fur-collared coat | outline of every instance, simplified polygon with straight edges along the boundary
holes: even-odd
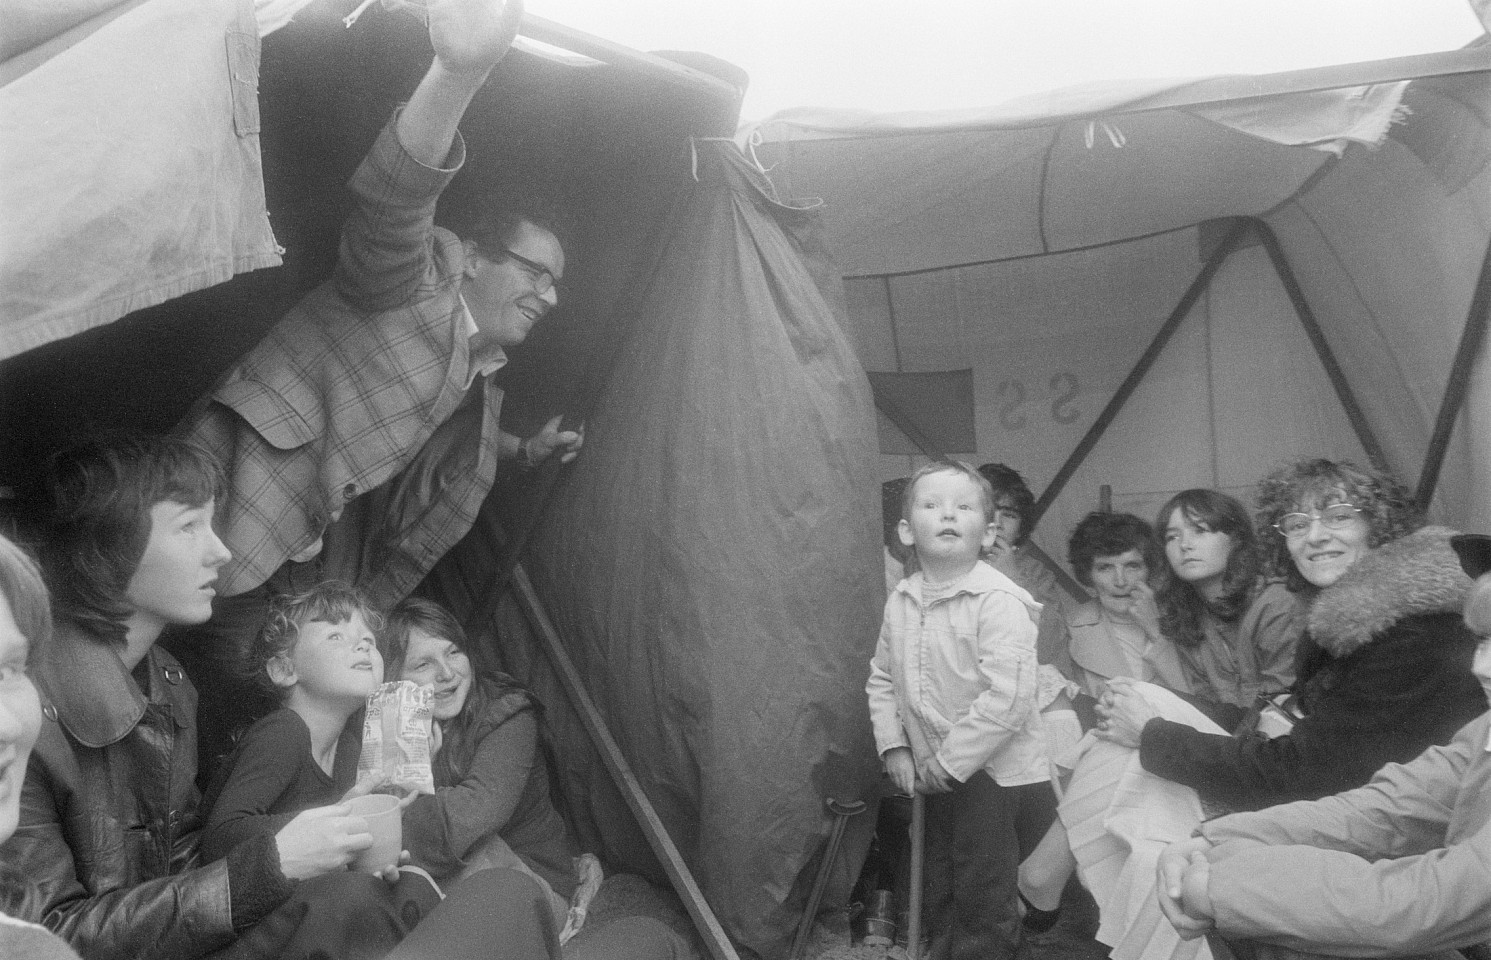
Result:
[[[1148,722],[1141,736],[1141,763],[1150,772],[1197,789],[1204,797],[1235,809],[1254,809],[1297,800],[1314,799],[1363,785],[1384,763],[1409,761],[1431,745],[1448,743],[1460,728],[1487,709],[1487,698],[1469,668],[1478,638],[1462,624],[1461,608],[1470,584],[1449,544],[1450,530],[1428,527],[1377,548],[1355,563],[1338,582],[1321,592],[1311,607],[1295,690],[1307,715],[1288,734],[1271,740],[1252,735],[1235,738],[1201,733],[1185,725],[1159,719]]]

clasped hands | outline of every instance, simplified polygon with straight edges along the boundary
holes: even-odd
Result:
[[[1214,908],[1209,892],[1209,862],[1206,853],[1214,845],[1202,836],[1170,844],[1162,853],[1157,863],[1156,894],[1162,912],[1182,939],[1189,940],[1203,936],[1215,927]]]
[[[1116,677],[1109,680],[1096,708],[1099,720],[1095,734],[1098,738],[1134,749],[1139,748],[1142,731],[1147,723],[1158,716],[1157,712],[1134,686],[1135,680],[1125,677]]]

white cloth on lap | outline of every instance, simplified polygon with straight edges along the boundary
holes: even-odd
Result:
[[[1083,883],[1098,902],[1101,920],[1096,939],[1110,947],[1111,960],[1212,960],[1205,940],[1182,941],[1160,911],[1154,890],[1157,859],[1167,844],[1190,837],[1203,816],[1200,798],[1193,789],[1165,780],[1144,770],[1136,750],[1103,741],[1090,732],[1077,745],[1072,771],[1058,808]],[[1162,687],[1139,682],[1134,686],[1163,719],[1183,723],[1207,733],[1226,733],[1197,709]]]

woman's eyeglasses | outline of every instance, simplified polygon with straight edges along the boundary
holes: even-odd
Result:
[[[532,276],[537,294],[543,295],[556,286],[556,279],[549,269],[538,263],[522,256],[507,248],[503,248],[504,255],[520,265]]]
[[[1364,509],[1350,504],[1342,503],[1327,506],[1319,512],[1297,512],[1284,515],[1274,526],[1286,539],[1291,541],[1303,539],[1317,519],[1326,530],[1340,530],[1351,524]]]

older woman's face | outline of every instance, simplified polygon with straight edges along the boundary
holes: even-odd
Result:
[[[1327,587],[1337,582],[1354,563],[1369,552],[1370,525],[1364,513],[1358,512],[1342,525],[1331,529],[1317,517],[1313,518],[1303,536],[1288,540],[1286,544],[1293,562],[1305,580],[1317,587]],[[1297,512],[1317,515],[1333,506],[1351,503],[1344,493],[1336,492],[1297,506]]]
[[[20,797],[28,758],[39,732],[41,718],[38,694],[27,673],[28,640],[19,630],[7,598],[0,592],[0,843],[9,838],[15,831],[18,821]]]

